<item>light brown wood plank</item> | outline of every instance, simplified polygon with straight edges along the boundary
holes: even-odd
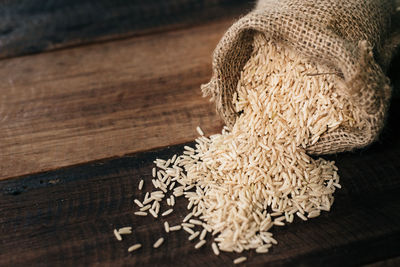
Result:
[[[208,80],[211,74],[211,54],[222,34],[233,21],[226,20],[193,28],[64,50],[4,60],[0,61],[0,156],[0,179],[34,173],[66,166],[189,141],[197,136],[195,128],[199,124],[207,134],[219,132],[223,123],[216,114],[213,104],[201,96],[200,85]]]
[[[248,13],[254,5],[254,1],[246,0],[166,0],[137,1],[115,0],[46,0],[24,1],[4,1],[0,2],[0,41],[1,45],[0,58],[7,58],[85,44],[108,40],[113,40],[168,30],[174,30],[220,19],[233,17]]]

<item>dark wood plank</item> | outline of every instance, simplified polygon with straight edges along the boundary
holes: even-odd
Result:
[[[196,251],[184,232],[164,234],[162,223],[164,219],[156,220],[151,217],[140,217],[133,215],[133,198],[143,198],[144,193],[137,190],[138,179],[145,179],[145,189],[149,190],[152,162],[156,157],[169,157],[182,151],[183,144],[163,149],[67,168],[17,179],[0,181],[0,227],[1,231],[0,250],[0,266],[19,265],[23,266],[38,265],[44,262],[50,266],[63,265],[103,265],[114,266],[127,265],[172,266],[178,263],[183,266],[221,266],[230,265],[237,254],[224,253],[219,257],[213,256],[210,245]],[[261,266],[266,264],[296,266],[349,266],[369,263],[400,256],[400,198],[400,128],[397,123],[400,119],[400,101],[396,99],[391,108],[389,122],[378,143],[365,150],[327,157],[336,160],[343,188],[335,194],[336,200],[332,211],[307,222],[296,222],[291,225],[273,230],[279,243],[266,255],[258,255],[252,251],[243,254],[249,256],[248,266]],[[174,213],[166,218],[171,224],[178,223],[186,213],[186,201],[179,197]],[[116,241],[112,233],[113,227],[133,226],[135,232],[120,242]],[[151,249],[151,245],[160,236],[167,237],[164,245],[157,250]],[[143,249],[131,254],[126,249],[135,242],[143,242]]]
[[[388,76],[390,77],[393,88],[393,92],[392,97],[396,98],[400,98],[400,46],[399,46],[393,58],[388,71]],[[400,27],[400,21],[399,23],[399,29]],[[399,16],[400,18],[400,13]]]
[[[221,36],[232,22],[227,20],[181,30],[52,52],[3,60],[0,61],[0,151],[0,179],[38,172],[81,163],[194,140],[196,136],[195,126],[201,125],[207,133],[216,133],[222,128],[222,122],[216,114],[214,105],[201,96],[200,84],[207,82],[211,75],[211,54]]]
[[[395,267],[400,266],[400,257],[396,257],[396,258],[387,259],[380,261],[369,264],[364,267]]]
[[[30,0],[16,1],[0,0],[0,16],[2,20],[0,24],[0,41],[1,45],[0,58],[10,57],[81,44],[143,34],[158,31],[167,30],[185,27],[219,19],[236,17],[247,12],[254,3],[250,1],[230,0],[156,0],[148,1],[136,0],[132,1],[126,0],[115,0],[111,1],[101,0],[94,1],[86,0]]]

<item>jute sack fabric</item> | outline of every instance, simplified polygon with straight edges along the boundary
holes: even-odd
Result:
[[[253,51],[253,37],[256,32],[262,32],[268,38],[284,47],[294,50],[304,57],[334,73],[337,86],[361,112],[360,116],[365,122],[363,129],[345,127],[341,127],[333,132],[323,134],[317,143],[307,147],[307,152],[315,155],[341,152],[363,147],[376,140],[384,124],[386,112],[388,108],[391,92],[390,82],[385,74],[393,54],[400,41],[399,28],[393,29],[393,18],[396,14],[396,2],[388,0],[259,0],[254,10],[234,23],[223,36],[216,48],[213,55],[213,75],[209,83],[202,85],[203,94],[212,98],[216,104],[217,111],[229,127],[233,125],[237,115],[232,104],[232,98],[237,86],[241,71]]]

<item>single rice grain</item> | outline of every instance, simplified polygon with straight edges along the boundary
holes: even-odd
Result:
[[[198,249],[203,246],[206,242],[205,240],[203,240],[199,241],[195,246],[195,249]]]
[[[166,220],[164,223],[164,228],[167,233],[170,231],[169,224]]]
[[[114,229],[114,234],[116,238],[118,241],[122,241],[122,237],[118,231],[116,230],[118,229]]]
[[[164,241],[164,238],[160,237],[162,238],[160,238],[153,244],[153,248],[157,248],[161,246],[161,245]]]
[[[140,207],[141,209],[144,205],[137,199],[134,200],[134,201],[136,205]]]
[[[196,232],[189,236],[188,239],[190,241],[196,238],[200,233],[201,232],[197,231]]]
[[[247,260],[247,257],[238,257],[240,258],[236,258],[233,262],[234,264],[238,264],[242,263]]]
[[[144,184],[144,180],[142,178],[139,183],[138,188],[140,190],[142,190]]]
[[[136,250],[137,250],[143,246],[140,244],[135,244],[133,245],[128,248],[128,252],[132,252]]]
[[[218,256],[220,253],[220,252],[216,243],[214,241],[212,244],[212,249],[214,253],[214,254]]]
[[[173,211],[173,209],[170,209],[166,211],[161,214],[162,216],[166,216],[172,213]]]
[[[205,230],[204,228],[201,233],[199,238],[200,240],[204,240],[206,236],[207,232],[206,228]]]
[[[181,228],[181,225],[175,225],[177,226],[173,226],[168,229],[171,231],[176,231],[181,230],[182,226]]]

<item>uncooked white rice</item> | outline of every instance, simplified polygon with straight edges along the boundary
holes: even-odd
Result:
[[[190,219],[189,222],[189,223],[197,225],[202,225],[202,222],[198,220],[194,219]]]
[[[219,249],[218,248],[218,247],[214,241],[212,244],[212,249],[214,253],[214,254],[218,256],[220,253]]]
[[[142,247],[142,245],[138,243],[138,244],[133,245],[128,248],[128,252],[132,252]]]
[[[271,244],[265,244],[267,245],[263,245],[259,247],[256,249],[256,253],[266,253],[268,252],[270,247],[271,247]]]
[[[187,214],[183,220],[183,222],[187,222],[193,215],[194,214],[190,213],[188,214]]]
[[[160,237],[162,238],[160,238],[153,244],[153,248],[157,248],[164,242],[164,238]]]
[[[319,216],[320,215],[320,211],[319,210],[315,210],[313,211],[309,213],[308,213],[307,217],[310,218],[314,218]]]
[[[132,232],[132,227],[125,227],[118,229],[118,233],[121,235],[127,234],[131,234]]]
[[[114,232],[113,232],[115,236],[118,241],[122,241],[122,237],[118,231],[116,230],[118,229],[114,229]]]
[[[181,225],[175,225],[177,226],[173,226],[168,229],[171,231],[176,231],[181,230],[182,226],[181,228]]]
[[[200,233],[201,232],[197,231],[196,232],[189,236],[188,239],[190,241],[196,238]]]
[[[213,252],[218,256],[220,250],[239,253],[245,250],[255,249],[257,253],[267,253],[272,245],[279,243],[272,237],[271,228],[293,222],[296,216],[303,220],[319,216],[322,211],[329,211],[334,201],[333,194],[337,188],[341,188],[337,168],[332,161],[327,161],[321,158],[315,159],[306,154],[306,150],[308,146],[316,143],[324,133],[333,131],[341,127],[357,127],[361,129],[364,123],[360,118],[360,112],[349,100],[332,72],[328,72],[325,67],[314,65],[294,52],[269,41],[262,34],[256,34],[254,40],[254,51],[243,69],[232,100],[238,116],[232,128],[224,127],[222,133],[206,137],[200,127],[195,128],[200,136],[196,141],[195,149],[185,145],[183,154],[166,160],[156,158],[154,162],[159,170],[152,168],[153,186],[159,190],[146,195],[141,204],[146,205],[154,200],[149,212],[156,218],[160,207],[159,202],[170,193],[167,204],[173,206],[177,197],[184,196],[188,201],[187,208],[189,212],[185,217],[182,224],[171,227],[165,221],[164,226],[166,232],[179,230],[183,227],[190,235],[188,239],[192,240],[199,236],[200,241],[194,248],[204,246],[207,232],[212,234],[214,241],[212,245]],[[247,257],[240,257],[234,260],[235,265],[244,261]],[[201,233],[192,229],[189,225],[202,227]],[[319,75],[307,75],[315,72]]]
[[[138,199],[135,199],[134,201],[136,205],[137,205],[141,208],[144,206]]]
[[[203,246],[206,242],[206,240],[202,240],[200,241],[195,245],[195,249],[198,249]]]
[[[195,225],[190,223],[181,223],[182,227],[187,227],[191,228],[195,227]]]
[[[170,231],[169,224],[166,220],[164,223],[164,228],[167,233]]]
[[[305,217],[302,213],[298,212],[296,212],[296,215],[302,219],[302,220],[307,221],[307,217]]]
[[[172,190],[174,187],[176,183],[177,182],[172,182],[169,188],[169,190]]]
[[[173,212],[173,209],[170,209],[166,211],[161,214],[162,216],[166,216]]]
[[[158,215],[160,209],[160,205],[159,202],[156,202],[155,209],[155,213]]]
[[[276,220],[272,223],[276,226],[284,226],[285,224],[285,223],[281,221],[276,221]]]
[[[133,213],[136,215],[139,216],[147,216],[147,212],[142,211],[138,211]]]
[[[145,206],[144,206],[138,210],[142,211],[146,211],[151,208],[151,205],[149,204]]]
[[[175,153],[171,159],[171,164],[174,163],[177,157],[177,156]]]
[[[203,229],[201,233],[199,238],[200,240],[204,240],[207,233],[207,230],[205,229]]]
[[[153,200],[150,196],[149,198],[149,193],[147,192],[143,201],[142,204],[145,205],[149,203]]]
[[[159,217],[158,216],[156,212],[152,209],[150,209],[148,210],[151,215],[155,218]]]
[[[183,230],[184,230],[190,234],[192,234],[190,235],[194,234],[194,232],[191,228],[184,226],[183,225]]]
[[[204,136],[204,133],[200,127],[201,126],[197,126],[196,129],[196,130],[200,136]]]
[[[142,178],[139,183],[138,188],[140,190],[142,190],[144,184],[144,180]]]
[[[233,262],[234,264],[238,264],[242,263],[247,260],[247,257],[238,257],[240,258],[236,258]]]

